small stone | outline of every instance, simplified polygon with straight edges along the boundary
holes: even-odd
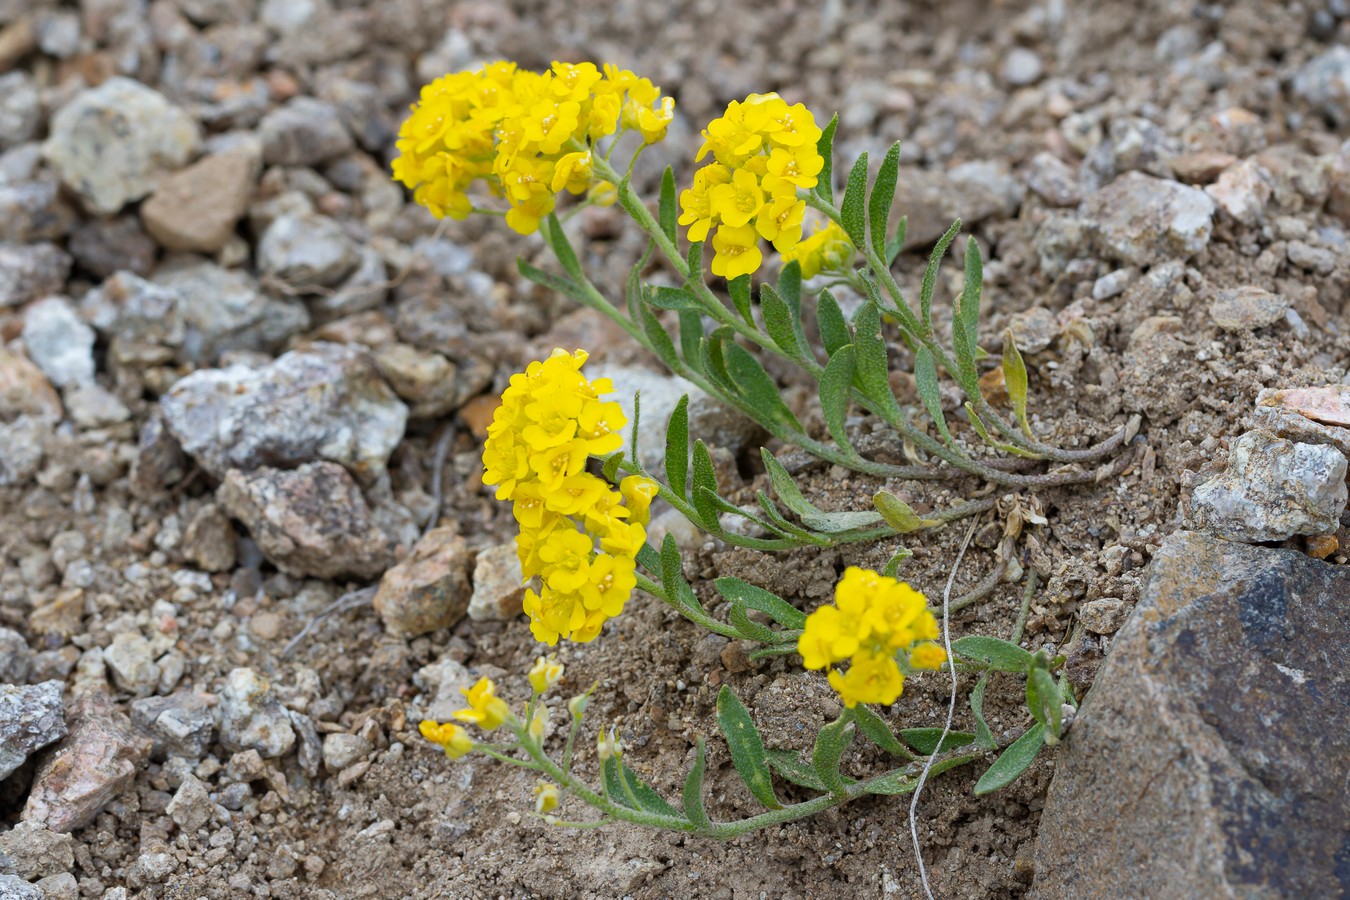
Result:
[[[491,383],[493,368],[485,362],[474,360],[459,367],[439,354],[423,351],[406,344],[395,343],[379,347],[374,351],[373,358],[377,369],[398,395],[410,405],[410,417],[414,419],[438,418],[457,409],[470,397],[479,393]]]
[[[1194,528],[1232,540],[1253,542],[1280,541],[1299,534],[1311,535],[1335,532],[1347,502],[1346,457],[1333,447],[1287,441],[1260,429],[1244,433],[1233,445],[1226,470],[1197,485],[1193,493],[1190,516]]]
[[[0,240],[22,243],[41,240],[58,240],[71,230],[75,217],[74,211],[61,199],[58,184],[50,179],[7,185],[0,183]]]
[[[1043,65],[1039,56],[1033,51],[1024,47],[1013,47],[1004,58],[1000,73],[1002,80],[1011,87],[1022,87],[1032,84],[1039,80],[1043,73]]]
[[[80,305],[82,316],[101,333],[115,337],[122,345],[145,344],[178,348],[184,341],[184,325],[179,308],[179,293],[174,289],[148,281],[128,271],[119,271],[82,299]]]
[[[143,697],[153,693],[160,675],[159,667],[155,664],[150,643],[138,632],[123,632],[116,635],[111,642],[103,651],[103,657],[117,687],[134,695]]]
[[[177,382],[161,402],[167,424],[188,452],[209,472],[220,479],[231,469],[250,471],[264,465],[296,465],[326,459],[345,466],[366,484],[379,479],[390,455],[403,436],[408,411],[381,379],[368,355],[357,348],[323,343],[283,355],[270,365],[255,370],[236,365],[222,370],[201,370]]]
[[[1350,123],[1350,49],[1341,44],[1336,44],[1304,65],[1294,78],[1292,84],[1295,95],[1307,102],[1315,111],[1329,119],[1338,129]]]
[[[70,733],[54,753],[45,756],[38,766],[23,816],[24,820],[43,823],[53,831],[68,832],[89,824],[108,803],[131,787],[137,770],[149,754],[150,742],[137,734],[126,716],[119,712],[108,696],[97,690],[91,690],[76,699],[72,710]]]
[[[1039,196],[1050,206],[1061,207],[1070,207],[1077,206],[1081,199],[1081,192],[1076,172],[1058,157],[1048,152],[1037,153],[1028,164],[1027,183],[1030,190]]]
[[[26,683],[32,667],[32,652],[23,636],[8,628],[0,627],[0,684],[20,685]]]
[[[1087,630],[1095,634],[1107,635],[1115,633],[1123,624],[1130,612],[1121,598],[1100,598],[1088,602],[1078,611],[1079,618]]]
[[[1319,535],[1306,538],[1307,553],[1315,559],[1326,559],[1340,550],[1340,543],[1337,535]]]
[[[137,216],[126,215],[109,219],[99,218],[82,223],[72,232],[68,244],[69,250],[78,266],[97,278],[107,278],[122,270],[145,277],[154,269],[158,254],[156,242],[144,231]]]
[[[343,125],[337,108],[331,104],[303,96],[297,96],[283,106],[268,113],[261,121],[259,131],[263,146],[263,160],[269,165],[300,166],[315,166],[352,149],[354,145],[353,138]]]
[[[14,874],[31,881],[71,870],[74,866],[74,841],[68,834],[49,831],[40,824],[31,822],[20,822],[10,830],[0,834],[0,860],[8,858],[9,862],[6,866]]]
[[[478,552],[474,565],[472,578],[473,588],[467,611],[468,617],[474,621],[507,621],[521,614],[525,586],[516,547],[513,542],[494,546]]]
[[[1333,252],[1321,247],[1316,247],[1303,241],[1294,240],[1287,244],[1287,254],[1289,261],[1303,269],[1312,271],[1322,275],[1328,275],[1336,270],[1337,258]]]
[[[264,555],[283,572],[296,577],[308,576],[329,579],[347,576],[370,580],[384,572],[394,561],[392,541],[373,521],[372,513],[355,482],[343,467],[329,462],[310,463],[293,470],[261,468],[249,473],[229,469],[216,495],[221,505],[245,526]]]
[[[337,773],[361,761],[371,752],[372,744],[362,736],[338,732],[329,734],[324,737],[322,750],[324,765],[328,772]]]
[[[1235,220],[1246,225],[1256,225],[1262,220],[1266,205],[1272,196],[1273,190],[1269,173],[1254,160],[1246,160],[1225,170],[1215,183],[1205,188],[1205,192],[1218,204],[1219,208]]]
[[[19,305],[60,292],[63,288],[71,266],[71,257],[54,244],[46,242],[19,244],[0,241],[0,309]]]
[[[310,298],[310,308],[316,322],[327,323],[374,309],[384,303],[388,295],[389,282],[384,259],[378,251],[368,246],[357,246],[359,260],[355,268],[336,289],[329,293],[319,294]],[[368,340],[363,340],[369,346],[376,345]]]
[[[235,231],[235,225],[247,210],[252,198],[259,168],[259,151],[252,147],[239,147],[226,152],[208,156],[164,179],[139,210],[148,232],[166,249],[192,252],[215,253],[222,249]]]
[[[206,504],[195,513],[184,532],[182,551],[185,557],[204,572],[225,572],[233,569],[236,562],[235,531],[228,517],[216,504]]]
[[[283,756],[291,751],[295,744],[295,733],[287,711],[276,698],[268,681],[250,668],[238,668],[231,671],[218,697],[217,717],[221,743],[228,751],[256,750],[263,758],[274,758]]]
[[[1221,291],[1217,293],[1209,308],[1210,316],[1220,328],[1231,332],[1248,331],[1267,326],[1283,319],[1290,307],[1287,300],[1283,296],[1271,293],[1255,286],[1245,286],[1239,288]]]
[[[119,398],[97,383],[90,383],[67,391],[65,405],[70,419],[81,429],[95,429],[128,421],[131,417],[130,411]]]
[[[80,318],[70,303],[62,297],[52,297],[29,306],[25,314],[23,338],[29,356],[53,384],[59,387],[92,383],[95,372],[95,362],[93,357],[94,333]]]
[[[155,414],[148,418],[142,428],[138,439],[137,454],[133,464],[130,479],[135,492],[141,497],[150,496],[179,482],[187,474],[187,461],[178,442],[166,425],[162,416]]]
[[[190,774],[184,778],[165,811],[178,827],[187,834],[194,835],[210,821],[215,810],[206,787],[198,778]]]
[[[153,740],[152,753],[156,758],[180,757],[196,761],[204,757],[214,738],[214,720],[209,699],[192,691],[181,691],[167,696],[149,697],[131,701],[131,717],[133,724]]]
[[[1215,206],[1213,200],[1201,190],[1136,172],[1129,172],[1086,198],[1079,210],[1079,216],[1086,222],[1090,232],[1102,252],[1125,263],[1138,266],[1154,265],[1172,259],[1186,259],[1203,250],[1209,243]]]
[[[354,270],[360,259],[356,246],[339,223],[334,220],[316,213],[286,213],[275,219],[262,235],[258,247],[258,261],[263,271],[299,290],[333,287]]]
[[[402,637],[412,637],[455,625],[466,614],[470,597],[468,570],[470,559],[465,541],[449,528],[437,528],[429,532],[417,544],[407,558],[384,574],[374,601],[375,609],[391,634]]]
[[[45,900],[79,900],[79,886],[77,880],[71,872],[61,872],[39,880],[36,884],[45,894]]]
[[[0,782],[12,774],[33,752],[67,735],[66,717],[62,701],[63,683],[59,681],[48,681],[37,685],[19,686],[0,684]]]
[[[40,887],[14,875],[0,874],[0,900],[46,900],[46,894]]]
[[[433,698],[426,711],[426,717],[437,722],[452,721],[455,711],[465,707],[465,695],[463,691],[471,687],[476,680],[463,664],[446,655],[436,663],[425,666],[417,672],[417,679]]]
[[[42,108],[38,86],[30,73],[21,70],[9,72],[0,77],[0,152],[24,143],[34,138],[41,120]]]
[[[1175,156],[1170,161],[1170,166],[1173,173],[1179,180],[1191,184],[1206,184],[1211,183],[1238,160],[1231,154],[1215,151],[1198,151]]]
[[[152,89],[130,78],[112,77],[94,89],[79,92],[51,118],[51,134],[44,146],[44,155],[66,185],[76,193],[93,212],[106,215],[118,212],[125,204],[148,195],[164,175],[184,165],[200,146],[200,132],[192,118]]]
[[[41,370],[26,356],[0,344],[0,421],[24,415],[30,415],[55,421],[63,417],[64,411],[59,396]]]
[[[1092,290],[1092,299],[1099,301],[1110,299],[1123,293],[1129,284],[1139,278],[1139,271],[1132,267],[1125,267],[1106,274],[1094,282]]]

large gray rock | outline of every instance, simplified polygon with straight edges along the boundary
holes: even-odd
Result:
[[[41,887],[15,875],[0,874],[0,900],[46,900],[46,893]]]
[[[259,241],[258,256],[260,269],[299,290],[308,291],[332,287],[354,270],[360,260],[356,245],[348,236],[340,224],[331,218],[308,212],[282,214],[269,225]]]
[[[1346,822],[1350,822],[1350,731],[1341,726],[1350,718],[1350,621],[1344,613],[1350,573],[1292,551],[1256,548],[1185,532],[1168,537],[1158,552],[1135,612],[1115,641],[1065,740],[1041,819],[1033,896],[1042,898],[1159,897],[1312,898],[1344,894]]]
[[[1338,127],[1346,125],[1350,120],[1350,49],[1338,43],[1307,63],[1293,79],[1294,94],[1306,102],[1317,112],[1327,117]]]
[[[1226,469],[1197,486],[1193,493],[1190,517],[1193,528],[1233,540],[1256,542],[1284,540],[1295,535],[1313,535],[1335,532],[1347,501],[1347,457],[1332,446],[1290,442],[1261,429],[1246,432],[1234,443]]]
[[[1133,171],[1127,173],[1085,198],[1078,211],[1100,253],[1131,265],[1150,266],[1172,259],[1186,259],[1200,252],[1208,245],[1212,232],[1215,203],[1203,190]]]
[[[62,702],[63,683],[59,681],[48,681],[37,685],[27,686],[0,685],[0,781],[8,777],[35,751],[67,735],[65,712]]]
[[[69,301],[61,297],[50,297],[32,305],[26,310],[22,335],[28,355],[54,385],[61,388],[93,383],[96,368],[93,353],[95,338],[94,330],[83,322]]]
[[[314,166],[354,148],[353,138],[344,126],[337,108],[331,104],[308,97],[299,96],[265,115],[258,128],[263,146],[263,159],[269,165]]]
[[[201,370],[177,382],[161,401],[167,424],[187,452],[218,479],[234,468],[246,472],[263,466],[290,467],[318,460],[337,462],[366,484],[375,481],[384,471],[389,457],[402,438],[409,411],[380,377],[367,354],[351,346],[317,343],[306,349],[287,353],[270,365],[255,370],[239,364],[222,370]]]
[[[286,339],[308,327],[309,317],[303,303],[291,298],[270,298],[260,290],[256,280],[245,272],[227,269],[203,260],[164,266],[156,274],[154,283],[177,291],[179,314],[185,327],[180,356],[186,361],[201,364],[212,364],[222,352],[233,350],[269,351],[283,343]]]
[[[470,599],[469,568],[471,558],[465,541],[450,527],[432,529],[418,542],[409,556],[384,574],[374,601],[374,607],[391,634],[410,637],[453,626],[465,616]]]
[[[107,215],[118,212],[126,203],[146,197],[166,174],[183,166],[196,153],[202,139],[193,118],[151,88],[129,78],[113,77],[92,90],[81,91],[52,117],[51,132],[42,152],[58,175],[94,212]]]
[[[35,880],[69,871],[74,865],[73,839],[67,834],[51,831],[36,823],[20,822],[13,829],[0,834],[0,860],[8,858],[11,862],[7,865],[0,862],[0,870],[11,867],[14,873],[26,879]]]
[[[230,751],[256,750],[263,758],[275,758],[289,753],[295,744],[295,734],[289,715],[275,695],[268,680],[250,668],[238,668],[231,671],[219,696],[217,711],[221,744]]]
[[[167,697],[149,697],[133,701],[131,705],[132,723],[152,738],[152,754],[161,759],[171,756],[177,756],[192,760],[204,757],[214,737],[214,721],[209,700],[200,694],[189,691],[180,691]]]

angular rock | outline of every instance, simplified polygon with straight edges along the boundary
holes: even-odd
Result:
[[[1076,207],[1082,198],[1076,172],[1058,157],[1048,152],[1043,151],[1031,159],[1027,171],[1027,183],[1030,190],[1042,198],[1047,204],[1057,207]]]
[[[205,785],[193,775],[187,775],[165,809],[165,811],[178,827],[188,834],[194,834],[209,822],[214,812],[214,806]]]
[[[1135,612],[1113,643],[1110,654],[1077,715],[1058,759],[1039,829],[1033,895],[1045,898],[1148,897],[1335,897],[1345,886],[1345,823],[1350,820],[1350,731],[1331,725],[1350,718],[1350,624],[1342,601],[1350,592],[1350,573],[1292,551],[1255,548],[1182,531],[1166,539],[1156,555]]]
[[[59,396],[41,370],[26,356],[0,345],[0,422],[26,414],[58,421],[64,413]]]
[[[43,148],[45,157],[64,183],[76,193],[93,212],[106,215],[118,212],[126,203],[146,197],[166,174],[183,166],[196,152],[202,139],[193,118],[152,89],[129,78],[112,77],[94,89],[79,92],[52,117],[51,134]]]
[[[0,900],[46,900],[46,893],[42,888],[18,876],[4,874],[0,874]]]
[[[140,432],[136,457],[133,463],[130,478],[134,491],[140,496],[150,496],[175,484],[187,475],[187,462],[180,445],[165,423],[162,415],[156,414],[147,419]]]
[[[32,667],[32,652],[22,635],[8,628],[0,627],[0,684],[20,685],[26,682]]]
[[[1350,123],[1350,49],[1341,44],[1336,44],[1306,64],[1294,78],[1292,84],[1295,95],[1307,102],[1314,110],[1332,121],[1338,128]]]
[[[218,697],[217,717],[221,744],[231,752],[254,750],[263,758],[276,758],[290,752],[295,744],[295,733],[288,713],[275,696],[269,681],[250,668],[238,668],[231,671]]]
[[[183,536],[182,551],[185,557],[204,572],[225,572],[233,569],[236,562],[235,532],[229,519],[217,504],[207,504],[198,510],[189,522]]]
[[[27,686],[0,685],[0,782],[12,774],[33,752],[67,735],[65,711],[62,702],[63,683],[59,681],[48,681],[37,685]]]
[[[1258,224],[1263,217],[1266,205],[1271,198],[1273,190],[1269,173],[1254,160],[1246,160],[1223,171],[1216,183],[1205,188],[1205,192],[1218,204],[1219,208],[1235,220],[1248,226]]]
[[[62,291],[71,266],[71,257],[54,244],[43,242],[26,245],[0,241],[0,309],[21,304]]]
[[[1332,447],[1287,441],[1264,430],[1253,430],[1241,435],[1233,445],[1226,469],[1195,487],[1189,519],[1193,528],[1232,540],[1255,542],[1284,540],[1295,535],[1316,535],[1336,532],[1347,501],[1346,456]]]
[[[72,709],[70,733],[54,753],[45,756],[38,767],[23,817],[25,821],[44,823],[51,831],[68,832],[89,824],[107,804],[130,787],[138,769],[149,754],[150,742],[136,733],[127,717],[119,711],[108,696],[100,691],[92,690],[77,698]]]
[[[160,674],[150,643],[138,632],[127,631],[117,634],[108,646],[103,649],[103,659],[116,685],[119,689],[140,697],[148,696],[155,690]]]
[[[1285,318],[1290,308],[1288,301],[1283,296],[1271,293],[1255,286],[1246,286],[1218,292],[1208,308],[1213,321],[1227,332],[1248,331],[1267,326]]]
[[[128,421],[131,417],[130,411],[118,397],[97,383],[91,383],[66,391],[66,406],[69,417],[79,427],[85,429],[93,429]]]
[[[293,471],[264,468],[248,473],[229,469],[218,491],[218,501],[233,516],[240,519],[266,557],[286,574],[330,579],[347,576],[364,579],[376,578],[394,563],[393,542],[373,521],[371,512],[356,483],[344,468],[331,462],[309,463]]]
[[[1136,172],[1129,172],[1085,198],[1078,212],[1099,250],[1110,257],[1132,265],[1147,266],[1173,259],[1186,259],[1202,251],[1209,243],[1215,207],[1213,200],[1202,190]]]
[[[309,326],[309,316],[302,302],[292,299],[273,299],[260,291],[256,281],[245,272],[225,269],[208,261],[163,266],[153,279],[156,283],[175,290],[179,296],[179,311],[186,328],[181,354],[184,361],[200,364],[212,363],[224,352],[234,350],[269,351]]]
[[[437,418],[457,409],[471,397],[479,393],[490,384],[493,374],[492,366],[480,360],[471,360],[462,366],[457,366],[441,355],[420,350],[407,344],[396,343],[377,348],[372,355],[380,373],[399,396],[411,405],[410,417],[414,419]]]
[[[438,528],[431,531],[417,543],[408,557],[385,573],[374,600],[375,609],[391,634],[403,637],[413,637],[456,624],[466,614],[470,597],[468,572],[470,557],[465,541],[449,528]]]
[[[50,179],[7,185],[0,184],[0,241],[10,241],[22,243],[41,240],[57,240],[69,232],[74,222],[74,211],[60,199],[58,184]]]
[[[385,302],[388,295],[388,277],[383,257],[370,246],[358,246],[357,250],[359,257],[356,267],[337,288],[330,293],[315,295],[309,299],[309,306],[315,321],[325,323],[376,308]]]
[[[53,433],[51,421],[47,418],[24,415],[9,424],[0,424],[0,486],[25,484],[38,473],[45,455],[45,448]]]
[[[159,760],[173,755],[196,761],[204,757],[214,737],[214,721],[209,700],[200,694],[189,691],[180,691],[169,696],[144,698],[131,702],[131,718],[134,725],[152,739],[152,755]]]
[[[82,321],[69,301],[60,297],[51,297],[27,307],[22,335],[29,357],[56,387],[78,386],[93,383],[95,368],[93,353],[95,338],[94,331]]]
[[[259,131],[263,146],[263,160],[269,165],[300,166],[315,166],[352,149],[354,145],[353,138],[343,124],[337,108],[330,104],[309,97],[297,96],[285,105],[268,113],[260,122]]]
[[[129,271],[119,271],[83,297],[80,304],[83,317],[99,331],[114,338],[124,345],[151,345],[175,348],[182,346],[185,336],[185,327],[179,306],[180,294],[176,289],[148,281]]]
[[[155,268],[158,252],[156,242],[144,231],[136,215],[124,215],[117,218],[88,220],[74,229],[67,245],[77,265],[99,278],[107,278],[123,270],[142,276],[148,275]]]
[[[323,740],[322,751],[324,766],[329,773],[335,774],[363,759],[369,754],[372,748],[371,742],[358,735],[338,732],[326,735]]]
[[[515,543],[506,543],[479,551],[474,564],[472,580],[472,592],[467,611],[468,617],[474,621],[507,621],[521,614],[525,585]]]
[[[360,260],[356,246],[337,221],[316,213],[305,212],[282,214],[269,225],[258,243],[258,262],[263,271],[302,291],[331,287],[351,273]]]
[[[246,211],[252,199],[259,168],[259,151],[252,147],[241,147],[206,157],[164,179],[141,207],[140,214],[147,230],[166,249],[192,252],[213,253],[220,251],[234,234],[236,224]]]
[[[946,232],[956,218],[960,218],[968,226],[992,217],[1009,215],[1018,208],[1020,187],[1007,172],[990,172],[995,163],[974,162],[945,173],[902,166],[899,175],[894,218],[898,219],[901,210],[909,217],[904,249],[929,246]],[[991,173],[998,184],[991,190]]]
[[[366,484],[375,481],[383,473],[390,454],[402,438],[408,411],[383,381],[366,353],[349,346],[320,343],[285,354],[269,366],[254,370],[238,365],[226,369],[199,371],[179,381],[160,401],[169,427],[185,448],[206,470],[220,479],[231,469],[247,471],[263,466],[293,466],[317,460],[328,460],[345,466]]]
[[[42,108],[38,86],[30,73],[23,71],[12,71],[0,76],[0,152],[33,139],[41,120]]]
[[[74,866],[74,840],[67,834],[51,831],[36,823],[20,822],[10,830],[0,834],[0,861],[7,858],[11,861],[2,867],[13,869],[12,873],[31,881],[70,871]]]

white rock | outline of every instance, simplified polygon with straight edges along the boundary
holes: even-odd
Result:
[[[93,357],[94,331],[82,321],[72,305],[62,297],[51,297],[29,306],[24,319],[23,337],[28,356],[57,388],[93,383],[95,372],[95,362]]]

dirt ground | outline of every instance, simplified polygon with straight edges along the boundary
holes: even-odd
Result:
[[[1090,601],[1118,597],[1128,612],[1153,548],[1178,522],[1188,483],[1241,429],[1259,389],[1341,381],[1350,363],[1342,309],[1350,258],[1340,222],[1298,184],[1340,146],[1337,128],[1292,93],[1292,77],[1345,31],[1333,4],[1018,3],[778,2],[398,2],[382,13],[374,42],[336,63],[258,62],[309,91],[327,67],[369,74],[390,111],[404,108],[426,70],[501,57],[539,68],[553,58],[619,62],[649,76],[677,99],[680,119],[660,153],[687,180],[698,130],[731,99],[773,89],[826,117],[840,110],[839,164],[902,139],[905,164],[939,174],[971,162],[993,163],[982,212],[951,209],[952,196],[917,196],[910,220],[965,214],[987,260],[982,344],[997,351],[999,334],[1033,306],[1049,311],[1051,338],[1028,356],[1035,426],[1044,440],[1074,447],[1105,439],[1139,413],[1143,422],[1125,474],[1096,483],[1024,493],[1050,524],[1030,529],[1019,546],[1024,567],[1042,571],[1023,646],[1067,653],[1074,684],[1085,691],[1111,639],[1081,629],[1077,612]],[[270,677],[289,706],[308,709],[325,730],[359,731],[374,740],[368,769],[349,780],[304,774],[294,754],[266,763],[280,778],[257,780],[240,807],[196,836],[177,831],[164,813],[177,777],[155,762],[138,773],[133,789],[77,834],[76,872],[83,897],[729,898],[922,897],[907,825],[908,798],[874,798],[724,844],[618,826],[596,831],[550,827],[529,815],[532,775],[479,758],[452,763],[416,735],[416,720],[432,699],[423,668],[448,657],[498,679],[506,696],[525,697],[524,672],[539,650],[523,622],[470,622],[408,641],[387,635],[369,606],[324,621],[291,659],[280,650],[325,605],[359,584],[292,579],[255,560],[194,583],[177,574],[190,567],[162,536],[166,521],[187,522],[215,490],[206,473],[148,497],[133,492],[127,467],[156,396],[149,389],[127,401],[133,420],[96,431],[60,431],[36,480],[0,489],[0,623],[27,635],[30,616],[60,593],[60,574],[88,562],[85,610],[68,642],[36,647],[76,656],[128,627],[147,627],[172,602],[186,686],[214,693],[232,668],[247,664]],[[838,710],[824,679],[788,658],[756,663],[640,594],[594,644],[563,646],[567,694],[598,683],[588,719],[619,724],[628,763],[665,796],[677,796],[698,735],[715,735],[714,698],[729,683],[758,720],[769,745],[799,748]],[[1262,160],[1277,188],[1257,224],[1216,216],[1213,240],[1164,283],[1133,271],[1116,294],[1093,286],[1120,265],[1081,244],[1054,261],[1047,222],[1076,208],[1025,189],[1036,156],[1047,151],[1077,170],[1087,152],[1137,118],[1154,124],[1143,139]],[[971,791],[985,761],[936,778],[922,796],[919,835],[937,897],[963,900],[1024,896],[1030,885],[1040,812],[1055,759],[1051,751],[1010,787],[981,799]],[[447,230],[496,283],[487,300],[453,299],[495,367],[494,391],[539,348],[608,331],[515,275],[515,254],[543,258],[535,242],[506,235],[498,223],[474,221]],[[774,590],[805,611],[824,601],[845,565],[884,566],[892,544],[763,556],[710,543],[686,557],[686,572],[705,596],[713,577],[733,574]],[[450,452],[441,517],[478,550],[510,539],[511,519],[478,480],[480,440],[460,426]],[[1252,284],[1286,296],[1299,318],[1252,330],[1221,330],[1208,311],[1215,291]],[[936,598],[965,533],[959,525],[913,539],[903,578]],[[390,463],[394,496],[426,492],[439,422],[415,422]],[[824,509],[864,508],[877,482],[815,464],[803,472],[805,494]],[[592,216],[589,261],[614,290],[640,244],[611,217]],[[952,635],[1011,633],[1023,585],[1006,584],[952,619]],[[889,718],[904,727],[940,725],[945,713],[945,675],[911,678]],[[708,803],[714,819],[756,811],[717,738],[709,739]],[[996,678],[985,706],[996,735],[1015,735],[1028,724],[1016,679]],[[970,481],[888,485],[922,510],[985,493],[987,487]],[[993,566],[998,520],[988,517],[956,577],[958,594]],[[755,452],[743,453],[730,496],[745,501],[767,482]],[[410,206],[389,229],[407,245],[437,224]],[[904,254],[895,269],[915,294],[930,242]],[[228,783],[219,746],[196,767],[212,791]],[[873,771],[885,761],[859,742],[845,759],[845,772]],[[141,857],[165,849],[175,860],[171,875],[148,878]],[[1286,248],[1298,240],[1328,249],[1331,263],[1303,262]],[[621,345],[597,352],[598,360],[654,362]],[[23,796],[0,796],[0,823],[18,821]],[[391,304],[420,302],[417,271]],[[113,459],[111,477],[80,480],[103,455]],[[954,260],[939,284],[940,297],[960,288]],[[77,269],[67,293],[86,291],[98,279]]]

